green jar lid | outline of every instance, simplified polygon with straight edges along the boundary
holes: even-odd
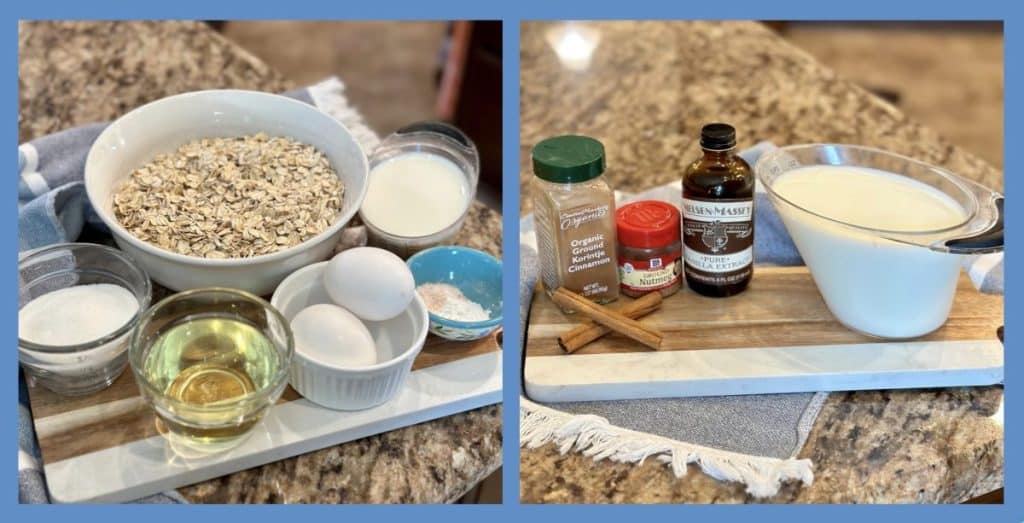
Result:
[[[532,151],[533,172],[536,176],[547,181],[557,183],[576,183],[586,181],[601,175],[605,169],[605,154],[603,145],[597,140],[586,136],[574,135],[564,135],[546,139],[535,145]]]

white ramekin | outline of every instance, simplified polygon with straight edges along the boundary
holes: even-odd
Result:
[[[376,344],[377,349],[390,357],[372,366],[356,368],[344,368],[310,356],[297,345],[291,367],[290,384],[299,394],[313,402],[332,409],[345,410],[358,410],[377,406],[389,400],[401,389],[411,370],[413,362],[423,346],[428,332],[429,321],[426,306],[416,293],[412,302],[405,311],[394,318],[382,322],[364,321]],[[288,276],[274,292],[271,303],[289,322],[300,311],[309,306],[324,303],[332,303],[323,286],[322,279],[327,261],[305,267]]]
[[[145,269],[151,278],[164,286],[178,291],[213,286],[237,288],[259,295],[269,294],[287,275],[304,266],[326,259],[332,254],[346,224],[355,215],[365,196],[368,173],[367,157],[354,137],[340,122],[313,106],[281,95],[242,90],[212,90],[181,94],[161,99],[132,110],[115,121],[102,132],[89,151],[84,170],[84,183],[89,200],[101,220],[109,227],[117,245]],[[112,200],[117,187],[132,171],[162,153],[168,153],[192,140],[209,137],[233,137],[258,133],[274,136],[286,136],[315,147],[325,155],[345,186],[341,210],[335,221],[324,231],[300,244],[269,254],[247,258],[209,259],[175,253],[137,239],[118,223],[114,215]]]

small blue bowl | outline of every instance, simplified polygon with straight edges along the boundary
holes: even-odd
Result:
[[[481,251],[461,246],[438,246],[419,252],[408,259],[407,264],[411,271],[417,286],[428,283],[445,283],[458,287],[467,298],[480,304],[490,315],[490,319],[478,322],[463,322],[441,317],[431,312],[429,316],[431,333],[450,340],[463,341],[480,339],[492,333],[501,326],[502,314],[502,263],[494,257]]]

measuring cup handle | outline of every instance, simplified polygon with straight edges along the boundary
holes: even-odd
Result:
[[[999,197],[994,202],[997,209],[997,220],[990,228],[983,232],[976,235],[962,238],[958,238],[946,241],[945,245],[952,252],[960,254],[974,254],[987,251],[997,250],[1003,247],[1004,243],[1004,197]]]

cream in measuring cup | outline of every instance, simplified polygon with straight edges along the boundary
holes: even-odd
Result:
[[[877,150],[852,146],[814,145],[785,148],[767,154],[758,164],[758,174],[832,313],[849,328],[870,335],[889,338],[907,338],[923,335],[940,327],[948,317],[958,281],[961,254],[999,250],[1002,245],[1001,196],[951,174],[910,159]],[[897,169],[899,174],[875,166]]]
[[[479,157],[473,142],[457,128],[442,122],[429,121],[416,123],[399,130],[382,141],[371,156],[367,192],[360,209],[360,215],[366,226],[370,245],[384,248],[402,257],[407,257],[418,251],[450,241],[460,228],[474,198],[479,174]]]
[[[458,166],[448,158],[427,152],[410,151],[388,159],[374,167],[370,177],[366,196],[361,208],[364,219],[388,233],[406,237],[426,236],[439,232],[455,223],[465,212],[471,200],[469,181]]]

